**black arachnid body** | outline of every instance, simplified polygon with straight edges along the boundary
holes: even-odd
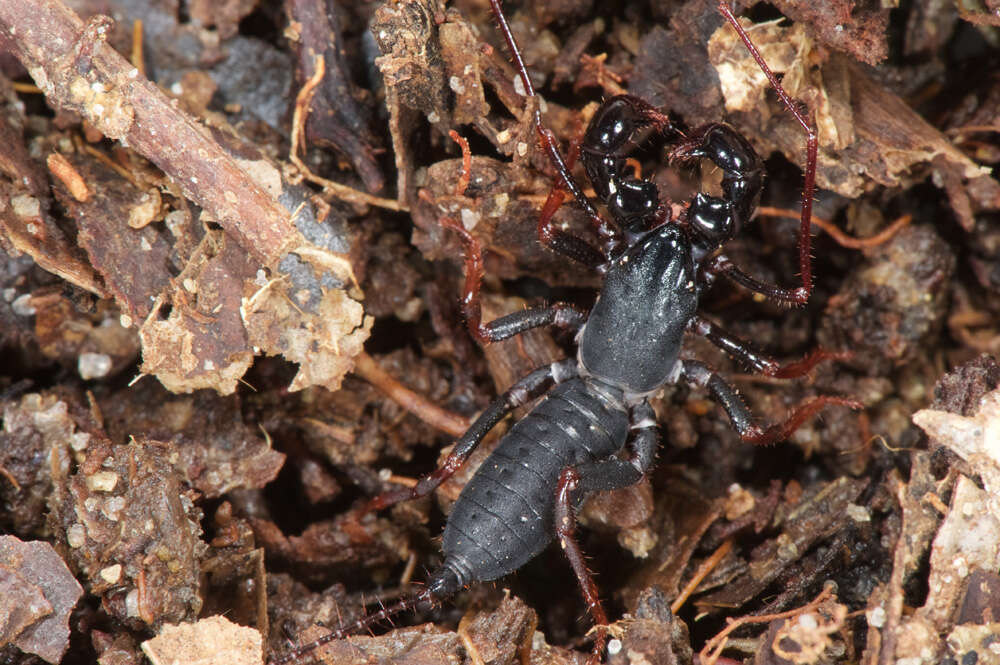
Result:
[[[532,372],[491,403],[459,440],[441,468],[412,487],[375,497],[364,510],[377,510],[401,501],[429,494],[460,467],[488,432],[514,409],[550,391],[531,412],[512,427],[462,491],[447,520],[442,545],[444,559],[421,593],[367,616],[317,642],[298,647],[276,663],[292,662],[316,647],[421,603],[439,600],[472,583],[497,579],[515,571],[558,537],[576,574],[597,630],[594,654],[599,655],[605,644],[607,620],[573,534],[575,509],[589,492],[625,487],[640,480],[654,461],[658,430],[648,398],[666,384],[682,381],[704,388],[722,405],[743,440],[761,445],[780,441],[828,403],[860,407],[854,400],[821,395],[798,406],[784,423],[761,429],[732,387],[703,363],[680,358],[681,344],[685,331],[702,335],[745,364],[766,375],[785,378],[803,376],[819,362],[838,355],[817,350],[799,362],[783,366],[762,355],[698,314],[699,296],[720,274],[769,299],[794,304],[805,303],[811,290],[809,231],[816,162],[815,133],[781,88],[723,0],[718,9],[739,34],[785,104],[807,132],[807,159],[799,244],[801,286],[790,290],[763,283],[741,271],[719,250],[747,224],[760,198],[764,177],[763,163],[750,144],[728,125],[713,122],[683,136],[660,111],[632,96],[611,97],[594,115],[581,142],[578,158],[612,221],[601,215],[570,174],[574,154],[567,165],[536,110],[534,122],[539,141],[560,175],[539,218],[538,231],[542,244],[603,273],[603,286],[589,314],[563,303],[524,310],[481,324],[479,297],[482,264],[480,244],[454,220],[443,222],[461,236],[466,247],[464,312],[472,335],[484,343],[505,339],[536,326],[554,325],[577,332],[578,355]],[[656,132],[674,141],[670,160],[685,163],[707,158],[723,172],[721,197],[697,193],[680,219],[670,219],[670,208],[662,204],[655,183],[636,177],[625,161],[639,134]],[[601,244],[600,248],[555,227],[551,220],[566,191],[594,222]],[[498,0],[490,2],[529,99],[535,94]]]

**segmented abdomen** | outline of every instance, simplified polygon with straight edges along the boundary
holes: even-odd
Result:
[[[541,551],[554,537],[553,512],[559,476],[567,466],[605,459],[622,448],[628,433],[628,417],[624,410],[604,399],[580,379],[574,379],[556,387],[535,409],[514,426],[465,487],[455,504],[446,524],[443,537],[444,565],[453,569],[464,582],[493,580],[515,571]]]

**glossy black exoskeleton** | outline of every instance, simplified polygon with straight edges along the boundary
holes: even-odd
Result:
[[[463,305],[471,333],[483,343],[502,340],[543,324],[577,331],[578,355],[532,372],[491,403],[459,440],[441,468],[412,487],[375,497],[365,509],[374,510],[430,493],[461,466],[489,431],[512,410],[552,390],[511,429],[465,487],[451,510],[442,538],[443,564],[429,576],[424,591],[292,652],[277,664],[291,662],[315,647],[423,602],[443,599],[470,583],[494,580],[514,572],[558,537],[573,567],[598,630],[594,653],[599,654],[604,644],[606,618],[574,537],[574,510],[590,492],[626,487],[640,480],[654,461],[657,439],[656,422],[648,398],[666,384],[684,381],[707,389],[723,407],[743,440],[763,445],[782,440],[826,404],[861,406],[852,400],[821,395],[798,406],[785,423],[759,428],[734,388],[704,364],[679,355],[685,331],[702,335],[757,371],[776,377],[799,377],[833,354],[818,350],[801,361],[784,366],[760,354],[698,314],[699,296],[721,274],[768,298],[791,303],[805,302],[810,292],[809,228],[815,168],[815,134],[781,89],[724,3],[720,3],[720,11],[737,30],[783,99],[808,132],[806,181],[799,244],[802,286],[791,290],[759,282],[734,266],[719,250],[747,224],[758,202],[764,179],[763,163],[748,141],[726,124],[712,123],[683,136],[662,113],[635,96],[618,96],[606,101],[591,119],[578,156],[595,191],[613,221],[601,216],[574,180],[553,139],[536,112],[534,129],[560,175],[539,222],[539,239],[550,248],[603,272],[603,286],[589,314],[562,303],[521,311],[482,325],[478,297],[482,268],[479,244],[459,223],[444,221],[466,244],[466,289]],[[636,142],[653,132],[676,140],[670,159],[681,163],[707,159],[722,171],[721,196],[695,195],[681,218],[673,221],[653,182],[638,178],[626,161]],[[569,191],[594,222],[603,244],[600,249],[550,224],[563,191]],[[535,95],[498,0],[490,1],[529,97]]]

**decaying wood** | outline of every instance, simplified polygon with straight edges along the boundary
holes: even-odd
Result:
[[[275,183],[259,182],[253,169],[233,158],[213,139],[207,129],[178,108],[157,86],[140,75],[139,71],[105,42],[111,19],[95,16],[85,23],[59,0],[11,0],[0,3],[0,36],[15,47],[17,55],[52,104],[79,113],[107,137],[123,141],[174,178],[186,196],[208,210],[244,248],[267,266],[275,266],[286,253],[305,243],[292,221],[291,212],[278,203]]]
[[[69,621],[73,662],[139,663],[141,643],[166,624],[221,614],[244,627],[233,646],[252,659],[284,649],[402,595],[438,560],[441,515],[516,416],[501,424],[464,467],[427,499],[360,520],[350,509],[386,488],[415,485],[483,407],[528,371],[576,352],[572,338],[544,329],[478,349],[460,317],[461,245],[440,219],[458,219],[485,247],[482,301],[487,319],[559,299],[587,309],[602,278],[539,245],[535,227],[555,177],[531,122],[536,108],[567,155],[603,98],[626,91],[665,109],[683,133],[718,119],[735,125],[768,162],[759,213],[725,251],[760,279],[782,283],[794,276],[794,232],[804,138],[710,0],[609,4],[560,0],[504,3],[540,97],[527,100],[482,1],[198,0],[183,4],[77,0],[76,10],[119,15],[82,21],[56,0],[0,0],[0,302],[0,525],[3,532],[50,543],[88,594]],[[956,11],[949,2],[904,3],[894,11],[857,0],[778,0],[770,6],[736,2],[755,42],[819,130],[815,300],[794,311],[759,302],[720,278],[704,298],[705,315],[780,359],[798,358],[818,345],[843,353],[799,382],[752,375],[702,339],[684,339],[687,351],[733,379],[761,421],[781,418],[796,402],[817,394],[847,394],[867,404],[860,416],[826,411],[777,447],[748,448],[704,390],[678,385],[652,397],[662,440],[656,470],[632,489],[593,497],[580,511],[581,541],[615,618],[607,663],[691,663],[697,650],[720,664],[990,662],[1000,614],[1000,464],[988,438],[1000,427],[1000,365],[980,351],[1000,351],[1000,187],[990,170],[1000,163],[1000,83],[968,71],[997,69],[990,1]],[[316,660],[397,659],[420,665],[581,665],[588,637],[576,586],[559,552],[551,550],[500,584],[472,587],[444,606],[399,621],[426,625],[334,642]],[[716,193],[717,169],[675,169],[655,136],[628,161],[636,176],[652,180],[676,220],[697,191]],[[12,616],[4,640],[28,625],[65,621],[71,602],[46,615],[47,591],[22,578],[14,597],[40,603]],[[581,209],[566,199],[554,223],[593,241]],[[221,638],[228,630],[210,626],[186,642]],[[68,641],[53,630],[47,655],[56,658]],[[156,649],[156,659],[188,661],[179,651]],[[129,383],[137,371],[160,377]]]

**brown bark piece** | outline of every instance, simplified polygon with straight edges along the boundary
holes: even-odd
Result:
[[[458,633],[462,638],[467,652],[474,652],[473,659],[486,665],[514,665],[523,661],[526,647],[530,647],[538,621],[537,614],[519,598],[507,596],[492,612],[480,612],[474,617],[464,619],[460,624]]]
[[[386,5],[377,9],[371,29],[383,55],[375,61],[386,80],[386,86],[396,91],[400,102],[409,108],[422,111],[434,125],[450,126],[450,117],[446,76],[440,56],[440,43],[436,36],[439,17],[444,17],[443,6],[436,0],[406,0],[394,5]]]
[[[3,111],[0,115],[0,172],[7,179],[25,189],[25,194],[44,200],[48,195],[48,183],[44,169],[30,157],[22,136],[25,120],[24,111],[9,83],[6,79],[0,78],[0,93],[3,97]]]
[[[219,245],[216,255],[198,262],[190,262],[182,275],[172,297],[173,305],[167,318],[149,317],[141,327],[139,333],[143,349],[143,372],[155,375],[172,392],[188,392],[202,388],[213,388],[223,394],[233,393],[239,379],[252,363],[253,353],[241,315],[245,284],[251,285],[259,266],[230,238],[217,234],[214,239]]]
[[[306,136],[309,141],[332,147],[350,160],[370,193],[383,189],[384,179],[375,156],[378,143],[367,122],[373,110],[359,98],[360,92],[351,82],[349,69],[344,57],[344,40],[337,10],[332,0],[291,0],[285,5],[294,34],[298,61],[297,74],[300,83],[310,80],[316,72],[315,59],[321,55],[326,66],[323,78],[313,95],[306,124]]]
[[[101,296],[105,294],[104,288],[90,266],[85,263],[79,253],[69,242],[65,235],[46,210],[48,202],[27,193],[17,184],[0,180],[0,228],[16,252],[22,252],[32,257],[39,266],[88,291]]]
[[[397,197],[408,202],[413,192],[413,160],[408,137],[416,125],[418,113],[423,114],[432,124],[445,128],[449,126],[448,96],[446,78],[435,37],[438,16],[444,16],[443,5],[439,0],[407,0],[399,3],[379,7],[373,17],[371,31],[383,55],[375,60],[382,74],[387,90],[386,102],[390,117],[389,127],[397,172]]]
[[[774,72],[785,74],[781,83],[791,97],[808,100],[817,127],[820,150],[817,185],[854,199],[874,182],[890,187],[911,182],[921,164],[942,169],[962,190],[962,183],[989,174],[960,151],[943,134],[918,115],[906,102],[873,80],[867,73],[837,54],[830,55],[819,68],[811,65],[820,55],[800,25],[787,28],[772,24],[757,24],[748,32]],[[735,113],[739,128],[758,137],[765,151],[777,148],[798,164],[803,161],[805,134],[790,113],[775,99],[760,69],[730,26],[722,25],[709,40],[709,58],[718,73],[728,110]],[[972,216],[960,215],[963,224]]]
[[[864,157],[866,150],[876,149],[884,172],[871,168],[866,171],[875,181],[888,185],[896,184],[906,172],[921,163],[934,162],[962,181],[989,175],[989,170],[974,163],[935,128],[915,112],[905,101],[879,85],[856,65],[850,65],[851,92],[857,132],[862,141],[856,148],[860,156]],[[886,177],[894,179],[887,182]]]
[[[87,252],[91,264],[98,272],[122,309],[134,321],[141,321],[149,315],[154,300],[169,285],[171,277],[170,264],[174,252],[171,244],[159,231],[163,228],[145,223],[138,229],[129,220],[156,216],[160,210],[145,212],[144,208],[153,202],[152,195],[139,189],[118,174],[95,160],[69,155],[68,160],[87,184],[92,194],[86,201],[80,201],[60,185],[55,188],[56,196],[76,222],[78,231],[78,242]]]
[[[833,0],[826,2],[801,2],[794,0],[776,0],[774,4],[786,16],[794,21],[807,24],[817,40],[829,47],[848,53],[856,59],[875,66],[888,56],[888,43],[886,35],[890,10],[884,6],[878,7],[854,0]]]
[[[481,38],[474,33],[470,23],[454,19],[441,25],[438,33],[441,45],[442,55],[448,75],[449,88],[455,95],[453,125],[478,124],[488,115],[490,109],[486,101],[481,68],[481,58],[468,56],[476,53],[481,44]]]
[[[984,354],[962,365],[940,378],[934,387],[934,399],[929,408],[936,410],[945,411],[964,416],[974,416],[979,409],[981,399],[988,393],[1000,386],[1000,363],[991,356]]]
[[[9,553],[2,551],[6,548],[6,541],[13,541],[25,545],[12,536],[2,536],[0,540],[0,551],[4,555],[0,560],[0,630],[0,647],[13,643],[20,637],[24,630],[54,612],[51,604],[46,600],[43,592],[16,570],[17,564],[23,562],[23,557],[10,563]]]
[[[988,624],[993,623],[1000,615],[1000,575],[994,572],[988,572],[978,568],[970,572],[959,612],[956,616],[956,624],[960,626],[965,623]]]
[[[0,35],[16,47],[16,53],[53,105],[78,113],[109,138],[123,140],[177,181],[185,195],[206,209],[264,265],[273,265],[292,248],[303,244],[288,211],[215,142],[205,128],[171,104],[169,99],[105,42],[111,21],[106,17],[92,17],[86,24],[64,4],[50,0],[16,0],[0,4]]]
[[[847,527],[847,521],[851,519],[847,509],[866,487],[867,481],[843,477],[825,485],[817,494],[796,505],[784,519],[781,534],[757,547],[752,555],[747,572],[729,583],[725,588],[698,599],[695,603],[700,607],[739,607],[760,593],[791,566],[807,553],[814,543],[827,539]]]
[[[331,569],[345,569],[360,561],[367,567],[382,567],[397,564],[405,560],[409,552],[406,535],[400,527],[386,520],[380,519],[360,522],[352,515],[331,520],[312,522],[300,535],[286,536],[274,522],[262,519],[250,519],[257,541],[267,550],[268,554],[289,562],[307,573],[313,572],[321,576],[328,575]]]
[[[0,609],[4,629],[0,633],[0,645],[12,643],[23,651],[35,654],[50,663],[59,663],[69,644],[69,617],[83,591],[62,560],[50,544],[43,542],[24,542],[12,536],[0,536]]]
[[[136,628],[193,619],[201,608],[199,563],[207,547],[201,540],[200,510],[193,505],[194,494],[185,488],[183,475],[171,461],[173,450],[169,444],[139,438],[126,445],[112,444],[101,431],[94,431],[77,441],[78,466],[75,472],[55,478],[55,487],[49,501],[49,525],[58,536],[73,565],[80,571],[90,593],[100,596],[105,613]]]
[[[115,442],[126,443],[131,436],[145,436],[158,441],[169,441],[174,448],[178,467],[183,470],[187,482],[208,498],[217,498],[232,490],[261,488],[276,477],[284,462],[285,455],[273,450],[260,431],[244,422],[241,411],[242,401],[238,396],[220,396],[212,392],[200,391],[190,395],[172,395],[156,382],[144,381],[125,391],[108,394],[99,400],[109,436]]]

